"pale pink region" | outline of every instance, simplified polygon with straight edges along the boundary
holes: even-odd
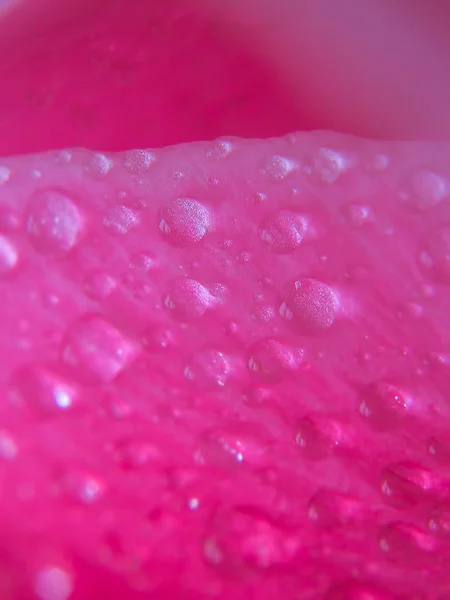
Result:
[[[2,398],[0,444],[0,525],[10,549],[0,556],[15,585],[63,594],[72,586],[74,599],[100,595],[116,600],[161,597],[271,598],[422,598],[448,581],[450,443],[447,432],[450,287],[445,276],[445,243],[430,244],[439,221],[450,223],[450,207],[444,198],[420,211],[398,199],[403,180],[423,165],[446,179],[448,145],[381,144],[322,133],[265,141],[232,139],[231,147],[222,141],[108,156],[106,161],[84,150],[3,160],[11,175],[1,188],[13,208],[0,211],[5,271],[0,280],[0,394]],[[64,189],[64,201],[38,208],[30,231],[28,215],[36,192]],[[333,182],[321,147],[352,158],[352,165]],[[262,173],[260,167],[276,156],[293,160],[299,169],[282,170]],[[316,156],[327,181],[305,174],[301,167]],[[42,560],[42,545],[54,546],[69,561]],[[433,249],[434,269],[421,263],[421,251]],[[304,217],[320,235],[301,237]],[[389,157],[385,169],[366,168],[379,156]],[[20,586],[13,600],[32,597]],[[314,202],[298,192],[309,185]],[[420,177],[422,193],[434,186]],[[178,198],[190,199],[194,204],[172,204]]]

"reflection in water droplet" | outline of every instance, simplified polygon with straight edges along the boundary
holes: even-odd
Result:
[[[83,220],[74,200],[65,192],[50,189],[38,191],[31,196],[26,211],[26,229],[31,241],[37,250],[46,254],[58,254],[66,252],[73,248],[80,238],[83,225]]]
[[[211,225],[211,219],[208,209],[198,201],[190,198],[179,198],[162,207],[158,216],[158,226],[161,233],[169,243],[175,246],[187,246],[198,242],[204,237]]]
[[[63,343],[61,356],[64,363],[72,369],[74,376],[85,382],[96,383],[112,381],[136,356],[138,350],[137,345],[111,324],[98,316],[89,316],[76,321],[69,329]]]

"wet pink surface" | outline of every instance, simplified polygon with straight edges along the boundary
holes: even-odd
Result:
[[[176,599],[341,600],[445,600],[450,598],[450,454],[449,421],[450,149],[448,143],[386,143],[328,133],[296,134],[258,141],[226,136],[278,136],[292,130],[345,121],[309,110],[315,102],[292,94],[298,82],[289,79],[236,28],[234,36],[217,14],[175,2],[160,5],[136,0],[126,12],[120,2],[73,5],[67,13],[57,4],[44,20],[11,13],[2,24],[0,79],[0,153],[4,155],[78,146],[98,150],[69,149],[0,160],[0,398],[0,597],[13,600]],[[219,140],[152,150],[111,151],[212,138]]]

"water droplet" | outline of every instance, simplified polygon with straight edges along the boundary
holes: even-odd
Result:
[[[400,388],[388,382],[375,382],[363,389],[359,409],[361,415],[369,419],[377,427],[384,429],[389,429],[397,427],[402,420],[412,408],[413,404],[413,400],[412,396]]]
[[[371,163],[371,166],[374,171],[378,172],[382,172],[386,170],[389,165],[391,161],[389,157],[387,155],[383,154],[377,154],[373,159]]]
[[[330,490],[320,489],[310,500],[308,506],[308,517],[319,525],[326,528],[346,525],[361,518],[362,508],[361,502],[357,499],[349,495],[338,493]]]
[[[87,316],[76,321],[69,329],[63,343],[61,356],[64,363],[72,369],[74,375],[81,380],[91,383],[110,382],[137,356],[137,346],[120,331],[99,316]]]
[[[311,415],[301,419],[297,424],[295,431],[295,441],[297,445],[306,456],[314,460],[322,459],[329,456],[340,446],[346,441],[343,431],[339,423],[320,415]]]
[[[157,259],[154,255],[147,252],[140,252],[133,255],[130,259],[130,263],[129,265],[131,270],[144,274],[146,273],[155,267],[157,263]]]
[[[164,297],[164,304],[171,312],[175,317],[181,320],[189,320],[201,317],[213,303],[213,297],[207,289],[196,280],[182,278],[172,282],[169,293]]]
[[[443,177],[432,171],[425,169],[419,169],[409,174],[401,186],[400,197],[407,205],[421,211],[433,208],[439,204],[449,193],[449,184]]]
[[[18,452],[18,448],[16,442],[12,436],[7,432],[3,430],[0,430],[0,458],[4,460],[13,460],[16,456]]]
[[[436,539],[411,524],[403,522],[397,521],[388,524],[380,528],[379,537],[379,545],[382,551],[387,553],[391,553],[402,556],[414,555],[418,552],[435,552],[437,545]]]
[[[330,286],[324,283],[311,278],[303,278],[296,281],[286,291],[284,300],[280,306],[279,311],[280,315],[288,321],[292,321],[300,330],[304,335],[313,335],[324,331],[330,327],[334,322],[338,313],[339,301],[337,296]]]
[[[130,150],[125,153],[124,167],[128,172],[136,175],[141,174],[148,170],[151,165],[155,160],[155,156],[147,150],[139,149],[134,150]]]
[[[108,211],[103,220],[104,227],[111,233],[122,235],[128,233],[130,230],[138,225],[140,221],[139,215],[130,208],[123,205],[118,205],[113,207]]]
[[[416,506],[433,498],[438,483],[434,474],[420,465],[412,462],[405,461],[391,464],[384,468],[381,473],[381,490],[384,497],[389,504],[399,509],[404,509]]]
[[[67,494],[77,501],[87,505],[92,504],[101,499],[105,492],[105,483],[98,477],[85,468],[80,467],[65,470],[60,473],[59,478],[60,483],[63,493]]]
[[[228,156],[233,150],[233,145],[231,141],[223,139],[219,139],[214,142],[212,147],[207,150],[206,154],[208,158],[222,159]]]
[[[261,224],[259,234],[261,238],[270,248],[273,252],[280,253],[288,253],[293,251],[299,247],[304,237],[307,226],[307,221],[305,217],[295,212],[287,210],[282,210],[265,218]]]
[[[80,237],[83,225],[83,220],[74,200],[65,192],[50,189],[36,192],[31,197],[26,210],[26,228],[31,241],[37,250],[46,254],[59,254],[67,252],[75,246]]]
[[[247,564],[260,569],[289,564],[294,559],[300,545],[300,540],[292,533],[282,528],[262,511],[256,507],[246,506],[239,506],[216,514],[211,523],[204,547],[204,557],[210,564],[227,568],[235,568],[242,564]]]
[[[434,231],[429,237],[424,249],[419,258],[423,267],[437,283],[450,284],[450,225],[445,225]]]
[[[118,461],[124,469],[138,469],[147,466],[148,464],[161,461],[163,455],[160,449],[148,440],[141,440],[134,438],[130,439],[122,440],[115,445],[115,453]]]
[[[18,261],[18,254],[16,249],[9,240],[5,237],[0,235],[0,276],[5,275],[12,271],[16,265]]]
[[[334,586],[326,593],[324,600],[395,600],[393,596],[384,590],[374,585],[352,581],[348,581]]]
[[[429,455],[432,456],[435,461],[442,462],[443,464],[450,463],[450,436],[447,434],[443,434],[438,437],[434,436],[430,437],[427,441],[427,447]]]
[[[142,339],[143,346],[150,352],[155,352],[164,350],[175,344],[175,337],[171,329],[159,325],[155,325],[148,328],[144,333]]]
[[[18,231],[21,225],[21,221],[19,216],[16,211],[12,208],[7,206],[2,206],[0,209],[0,231],[7,233],[14,232]]]
[[[259,425],[248,421],[244,422],[235,421],[208,431],[202,436],[199,447],[200,461],[219,466],[231,466],[242,463],[261,466],[265,464],[271,443],[271,439],[266,429]]]
[[[262,173],[270,180],[277,182],[278,181],[283,181],[291,174],[296,171],[299,167],[297,162],[288,158],[278,155],[274,155],[267,161],[262,169]]]
[[[39,600],[68,600],[73,591],[73,583],[71,575],[65,570],[56,566],[48,566],[40,571],[37,576],[35,581],[34,588],[36,594]]]
[[[204,237],[211,225],[211,219],[208,209],[198,201],[190,198],[179,198],[162,207],[158,216],[158,225],[159,229],[169,243],[176,246],[187,246],[200,241]]]
[[[290,347],[275,339],[270,338],[266,338],[255,343],[251,348],[248,363],[249,370],[257,374],[269,382],[274,382],[285,377],[290,373],[295,373],[303,361],[304,352],[303,349]]]
[[[375,218],[371,207],[366,205],[356,204],[352,203],[344,207],[343,211],[345,217],[348,221],[353,227],[360,227],[366,223],[373,222]]]
[[[93,272],[87,276],[84,284],[84,288],[88,296],[95,300],[104,300],[112,293],[117,286],[117,281],[111,276],[103,272]]]
[[[321,181],[328,184],[335,183],[343,173],[351,167],[353,163],[345,154],[327,147],[321,147],[308,170],[310,174],[317,177]]]
[[[230,371],[230,365],[225,356],[219,351],[212,349],[205,349],[196,353],[190,360],[184,371],[184,376],[195,384],[200,387],[213,387],[217,386],[222,387],[226,384]]]
[[[9,168],[7,167],[2,165],[1,167],[0,165],[0,185],[3,185],[8,182],[11,176],[11,172]]]
[[[90,154],[89,159],[87,163],[84,168],[87,173],[94,178],[101,178],[105,177],[109,173],[113,166],[113,162],[110,158],[103,154],[99,153]]]
[[[447,502],[443,502],[433,507],[429,518],[428,525],[431,532],[437,537],[445,539],[450,540],[450,506]]]
[[[55,371],[42,365],[34,364],[23,368],[14,376],[11,385],[12,401],[15,403],[37,409],[41,412],[52,414],[61,414],[70,410],[77,405],[79,399],[77,390],[75,386]]]

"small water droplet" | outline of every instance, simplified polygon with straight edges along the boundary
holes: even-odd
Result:
[[[304,355],[303,349],[290,347],[282,342],[272,338],[266,338],[255,343],[252,347],[249,354],[248,365],[249,370],[257,374],[261,377],[269,382],[274,382],[296,372],[302,363]]]
[[[89,175],[94,178],[101,178],[105,177],[109,173],[113,166],[113,161],[107,156],[103,154],[99,153],[90,154],[89,159],[87,163],[84,168]]]
[[[86,316],[72,324],[67,333],[63,342],[61,356],[63,361],[73,372],[74,376],[86,382],[93,383],[110,382],[136,357],[138,349],[136,344],[103,318],[96,316]]]
[[[213,349],[203,349],[195,354],[189,361],[188,365],[184,368],[184,376],[200,388],[217,386],[222,387],[226,384],[231,369],[230,365],[226,357],[220,352]]]
[[[39,191],[33,194],[30,199],[26,211],[26,229],[31,241],[37,250],[45,254],[59,254],[67,252],[73,248],[79,240],[83,225],[83,219],[74,199],[65,192],[53,189]]]
[[[57,566],[52,565],[44,568],[39,572],[35,580],[34,589],[39,600],[68,600],[72,594],[73,590],[73,583],[71,575],[65,570]]]
[[[158,216],[158,226],[161,233],[169,243],[175,246],[187,246],[199,242],[204,237],[211,226],[211,218],[208,209],[198,201],[190,198],[179,198],[164,206],[160,210]]]
[[[130,150],[125,153],[124,163],[124,167],[129,173],[136,174],[141,174],[148,170],[151,165],[155,160],[155,156],[150,152],[146,150],[142,149],[137,149],[135,150]]]
[[[84,288],[88,296],[95,300],[104,300],[112,293],[117,286],[117,281],[111,276],[106,273],[98,271],[90,274],[85,278]]]
[[[409,207],[422,211],[433,208],[439,204],[449,193],[450,189],[449,182],[445,180],[442,176],[432,171],[425,169],[419,169],[409,174],[405,179],[401,185],[400,198]]]
[[[139,215],[130,208],[123,205],[118,205],[109,209],[103,220],[104,227],[111,233],[121,235],[128,233],[133,228],[137,226],[140,222]]]
[[[303,278],[294,282],[286,291],[284,300],[280,306],[279,313],[285,320],[290,321],[298,327],[303,334],[310,335],[316,334],[324,331],[330,327],[334,322],[338,313],[339,303],[338,297],[331,287],[324,283],[311,278]]]
[[[262,169],[262,174],[272,181],[279,182],[283,181],[300,167],[297,162],[291,159],[278,155],[274,155],[268,159]]]
[[[5,275],[9,273],[14,269],[17,264],[18,260],[18,254],[16,249],[10,241],[5,237],[0,235],[0,276]]]
[[[450,284],[450,225],[444,225],[433,231],[426,242],[424,250],[420,255],[419,259],[422,266],[437,283]]]
[[[36,364],[23,367],[13,378],[11,385],[12,401],[17,404],[27,406],[31,408],[38,409],[40,412],[52,414],[61,414],[71,410],[77,404],[79,399],[77,390],[75,386],[55,371],[43,365]]]
[[[207,289],[196,280],[181,278],[173,282],[168,293],[164,298],[164,304],[169,311],[178,319],[183,320],[189,320],[201,317],[213,304],[213,297]]]
[[[259,232],[260,237],[270,248],[274,253],[288,253],[293,251],[300,246],[303,240],[308,223],[305,217],[293,211],[283,210],[275,213],[267,217],[262,221]]]
[[[413,399],[411,395],[404,390],[388,382],[381,381],[373,383],[363,389],[359,409],[361,415],[367,418],[377,427],[384,429],[389,429],[397,427],[401,421],[413,407]]]
[[[259,425],[248,421],[244,422],[237,421],[227,423],[206,432],[201,438],[199,448],[201,462],[224,467],[243,463],[260,466],[265,464],[271,444],[271,439],[266,429]]]
[[[433,507],[430,514],[428,524],[430,531],[436,536],[450,541],[450,504],[447,502],[443,502]]]

